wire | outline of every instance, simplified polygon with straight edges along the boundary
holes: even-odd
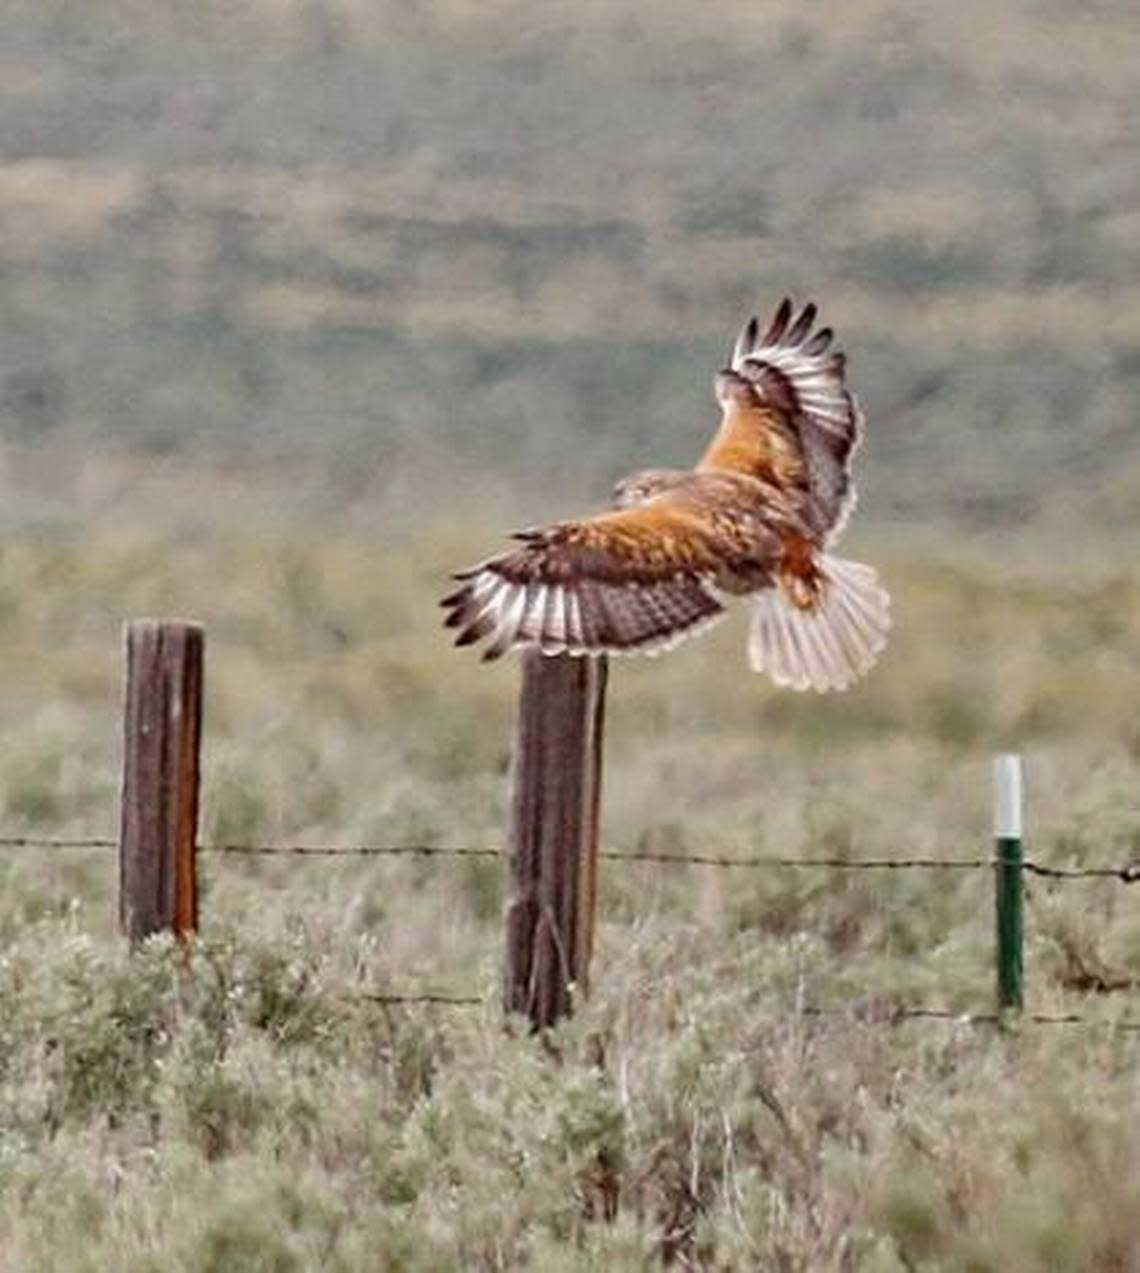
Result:
[[[966,1013],[947,1009],[924,1007],[888,1006],[880,1012],[871,1009],[806,1006],[800,1009],[801,1016],[815,1018],[837,1018],[865,1026],[883,1026],[892,1027],[915,1020],[930,1020],[970,1026],[995,1026],[1025,1024],[1040,1026],[1103,1026],[1114,1031],[1126,1033],[1140,1032],[1140,1021],[1095,1021],[1075,1013],[1030,1013],[1003,1015],[992,1013]],[[419,1005],[454,1007],[483,1006],[489,1001],[483,997],[431,992],[420,994],[394,994],[365,992],[344,996],[349,999],[384,1005],[412,1006]]]
[[[1031,860],[1024,860],[1022,864],[1023,869],[1037,876],[1061,880],[1107,878],[1114,879],[1127,884],[1140,883],[1140,863],[1131,863],[1116,867],[1060,868],[1047,866]]]
[[[924,869],[931,870],[973,870],[1008,864],[991,857],[957,858],[908,857],[898,858],[792,857],[788,856],[736,857],[723,855],[670,853],[650,850],[602,850],[598,856],[609,861],[701,866],[724,869],[823,869],[843,871]],[[380,857],[413,856],[424,857],[501,858],[504,851],[490,847],[437,846],[422,844],[378,845],[331,845],[232,843],[199,843],[198,852],[227,856]],[[1112,879],[1128,884],[1140,883],[1140,862],[1098,867],[1054,867],[1026,858],[1020,865],[1027,873],[1053,880]],[[105,837],[69,838],[27,835],[0,837],[0,848],[109,849],[118,847],[119,840]]]
[[[486,1001],[483,997],[448,994],[440,992],[428,992],[416,994],[391,994],[376,992],[359,992],[343,996],[348,1000],[357,1000],[384,1005],[421,1005],[444,1006],[482,1006]]]
[[[809,1006],[802,1009],[802,1015],[813,1017],[840,1017],[871,1025],[894,1025],[913,1020],[938,1020],[971,1026],[1012,1024],[1018,1022],[1040,1025],[1104,1025],[1123,1032],[1140,1032],[1140,1021],[1098,1022],[1074,1013],[1055,1014],[1041,1013],[1016,1013],[1004,1016],[996,1013],[966,1013],[940,1008],[892,1006],[887,1005],[879,1012],[865,1008],[835,1008]]]
[[[742,858],[701,854],[677,854],[654,851],[625,851],[601,850],[598,855],[602,860],[744,869],[793,868],[851,870],[881,870],[915,868],[938,869],[976,869],[994,865],[994,858],[957,859],[906,858],[900,859],[852,859],[836,857],[799,858],[785,857]],[[502,858],[504,851],[494,848],[429,846],[423,845],[373,846],[369,845],[347,846],[226,844],[205,844],[198,847],[201,852],[238,856],[445,856]]]
[[[198,846],[199,852],[234,856],[310,856],[327,857],[348,856],[409,856],[502,857],[500,850],[490,848],[464,847],[443,847],[423,845],[365,846],[332,846],[310,845],[202,844]]]
[[[97,848],[102,849],[118,847],[119,840],[107,838],[68,838],[25,836],[12,836],[10,837],[0,837],[0,847],[9,848],[43,848],[66,849]]]
[[[603,851],[598,855],[606,860],[647,862],[747,869],[786,868],[853,870],[934,869],[962,870],[983,868],[995,864],[995,859],[982,858],[962,859],[938,859],[921,857],[852,859],[840,857],[763,857],[741,858],[695,854],[673,854],[649,851]]]
[[[940,858],[922,857],[853,859],[844,857],[806,857],[772,856],[743,858],[723,855],[669,853],[649,850],[601,850],[598,855],[600,859],[619,862],[639,862],[666,865],[690,865],[726,869],[825,869],[845,871],[922,869],[935,870],[972,870],[988,868],[1001,864],[996,858]],[[269,845],[227,843],[199,845],[199,852],[234,856],[396,856],[502,858],[504,852],[498,848],[433,846],[416,844],[387,846]],[[1130,864],[1120,867],[1054,868],[1025,859],[1021,864],[1028,872],[1055,879],[1115,878],[1127,883],[1140,882],[1140,864]]]

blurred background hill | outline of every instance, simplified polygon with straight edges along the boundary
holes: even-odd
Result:
[[[979,749],[1083,732],[1140,750],[1140,592],[1134,566],[1140,502],[1140,169],[1134,95],[1140,25],[1134,6],[966,2],[944,7],[861,0],[825,13],[790,4],[495,3],[334,1],[10,0],[0,20],[0,631],[6,668],[0,725],[14,740],[9,812],[99,819],[115,778],[106,725],[118,692],[114,649],[121,620],[140,613],[193,614],[212,631],[210,728],[233,744],[254,834],[311,827],[305,782],[336,769],[344,790],[331,829],[373,785],[342,758],[385,728],[402,741],[376,762],[408,771],[412,830],[446,834],[439,795],[416,784],[473,773],[497,789],[515,677],[451,654],[434,605],[448,571],[493,548],[505,528],[593,508],[631,467],[692,461],[715,419],[710,383],[742,318],[789,293],[817,300],[839,333],[870,422],[848,551],[880,565],[895,596],[896,628],[883,668],[851,695],[810,701],[741,677],[739,624],[651,666],[623,665],[616,726],[635,740],[692,734],[815,743],[893,735]],[[48,712],[41,768],[23,759],[28,713]],[[61,799],[55,761],[78,746],[86,779]]]
[[[1140,184],[1135,103],[1140,27],[1134,4],[963,3],[917,6],[874,0],[815,10],[781,0],[753,4],[521,3],[289,0],[184,5],[173,0],[8,0],[0,56],[0,432],[10,443],[65,443],[260,465],[281,459],[381,482],[406,466],[433,472],[440,502],[466,488],[471,466],[528,482],[525,512],[577,509],[633,464],[688,460],[713,419],[709,382],[740,319],[789,292],[819,300],[847,349],[872,428],[863,464],[864,518],[923,525],[947,515],[960,527],[1017,524],[1060,502],[1086,520],[1130,522],[1140,490]]]

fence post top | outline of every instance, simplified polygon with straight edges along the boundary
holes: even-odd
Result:
[[[144,632],[151,630],[170,629],[178,629],[204,633],[205,625],[197,620],[176,617],[170,618],[141,617],[129,620],[123,625],[128,633],[133,631]]]
[[[1013,753],[1003,753],[994,758],[994,836],[999,839],[1021,839],[1023,832],[1023,797],[1022,764],[1020,755]]]
[[[123,641],[128,650],[133,648],[141,651],[151,649],[156,655],[160,648],[184,648],[187,654],[204,651],[206,642],[206,632],[204,624],[195,620],[179,618],[158,618],[145,617],[128,620],[123,627]]]

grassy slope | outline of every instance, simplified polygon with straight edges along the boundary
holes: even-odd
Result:
[[[1136,1048],[1107,1027],[1128,1005],[1074,993],[1081,970],[1131,973],[1140,963],[1140,928],[1118,884],[1031,889],[1030,1006],[1084,1012],[1104,1028],[1023,1032],[1005,1039],[955,1024],[867,1025],[799,1016],[798,1003],[834,1005],[883,1021],[900,1002],[985,1012],[991,1003],[990,888],[985,876],[743,875],[645,867],[605,874],[596,997],[552,1052],[502,1032],[495,1008],[501,879],[496,863],[206,863],[204,944],[187,971],[161,946],[129,967],[112,936],[113,866],[109,853],[20,854],[1,857],[0,1224],[8,1268],[299,1268],[642,1267],[663,1251],[698,1267],[1086,1269],[1132,1258],[1130,1119]],[[410,520],[411,477],[376,499],[301,473],[237,472],[34,450],[6,454],[2,748],[3,828],[104,834],[114,826],[119,619],[135,613],[191,613],[209,623],[207,837],[498,844],[502,833],[513,670],[485,670],[448,649],[431,603],[443,573],[514,517],[506,494],[428,522]],[[883,562],[899,602],[897,638],[878,674],[842,701],[808,701],[744,681],[739,624],[654,665],[620,664],[613,681],[605,828],[614,847],[852,855],[985,852],[990,750],[1014,742],[1030,756],[1034,853],[1057,863],[1104,862],[1135,856],[1136,586],[1092,571],[1082,586],[1033,565],[1056,530],[1039,526],[1023,560],[994,561],[988,539],[958,542],[952,560],[919,542],[910,552],[861,539],[860,554]],[[427,987],[489,996],[487,1009],[390,1009],[353,1001],[356,990]]]

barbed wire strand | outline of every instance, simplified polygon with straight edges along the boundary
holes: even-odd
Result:
[[[956,859],[911,858],[893,859],[852,859],[837,857],[760,857],[746,858],[705,854],[681,854],[643,850],[601,850],[598,855],[602,860],[670,865],[694,865],[718,868],[807,868],[844,870],[925,868],[930,869],[975,869],[996,864],[996,859],[986,858]],[[237,856],[441,856],[501,858],[504,852],[496,848],[413,845],[378,846],[254,845],[249,844],[202,844],[198,850],[204,853]]]
[[[342,996],[347,1001],[360,1001],[383,1005],[420,1005],[443,1006],[483,1006],[488,1002],[486,998],[479,996],[459,995],[440,992],[409,993],[356,992]]]
[[[994,857],[954,858],[911,857],[895,858],[873,858],[764,856],[743,858],[724,855],[673,853],[649,850],[602,850],[598,857],[610,861],[699,866],[726,869],[827,869],[843,871],[924,869],[937,870],[976,870],[1000,865]],[[421,857],[496,858],[503,856],[502,849],[487,847],[437,846],[420,844],[380,845],[347,845],[224,843],[199,843],[199,853],[226,856],[380,857],[414,856]],[[1116,866],[1078,867],[1055,867],[1025,858],[1021,869],[1038,877],[1057,880],[1113,879],[1130,884],[1140,882],[1140,863],[1134,862]],[[118,847],[117,839],[105,837],[54,837],[25,835],[0,837],[0,848],[111,849]]]
[[[1140,863],[1130,863],[1115,867],[1061,868],[1044,865],[1032,860],[1025,860],[1022,864],[1023,870],[1040,877],[1060,880],[1075,879],[1094,879],[1099,878],[1114,879],[1127,884],[1140,883]]]
[[[944,859],[924,857],[857,859],[830,857],[802,858],[780,857],[739,858],[698,854],[674,854],[652,851],[602,851],[599,856],[608,860],[753,869],[774,868],[856,870],[946,869],[953,870],[982,869],[1000,864],[996,858]],[[199,844],[199,852],[239,856],[400,856],[501,857],[501,851],[493,848],[416,845],[372,846],[220,844]],[[970,1014],[947,1009],[920,1007],[887,1007],[881,1010],[808,1006],[801,1010],[805,1017],[840,1017],[867,1025],[894,1025],[913,1020],[935,1020],[968,1025],[999,1025],[1011,1020],[994,1013]],[[345,997],[349,1000],[396,1006],[478,1007],[488,1002],[484,997],[432,991],[419,993],[358,992]],[[1059,868],[1026,859],[1021,868],[1040,877],[1061,880],[1108,878],[1131,884],[1140,880],[1140,862],[1116,867]],[[26,835],[0,837],[0,848],[111,849],[118,847],[118,840],[107,837],[53,837]],[[1105,1025],[1119,1032],[1140,1032],[1140,1021],[1095,1023],[1078,1014],[1023,1013],[1012,1020],[1035,1025]]]
[[[841,1019],[864,1026],[895,1026],[915,1020],[932,1020],[967,1026],[994,1026],[1024,1024],[1039,1026],[1099,1026],[1114,1031],[1128,1033],[1140,1032],[1140,1021],[1096,1021],[1076,1013],[1024,1013],[1005,1016],[995,1013],[972,1013],[940,1008],[887,1006],[880,1011],[855,1008],[804,1006],[799,1010],[803,1017]],[[482,996],[453,995],[440,992],[388,994],[359,992],[343,996],[348,1002],[354,1000],[382,1005],[463,1007],[484,1006],[490,1001]]]
[[[0,848],[47,848],[70,849],[92,848],[105,849],[118,847],[118,839],[93,837],[71,838],[30,836],[9,836],[0,838]]]
[[[385,846],[367,845],[341,846],[307,845],[299,844],[269,845],[219,843],[215,844],[199,844],[198,849],[200,853],[235,856],[291,856],[344,857],[391,856],[494,858],[502,856],[500,849],[485,847],[457,847],[410,844]]]
[[[888,1005],[879,1010],[860,1008],[834,1008],[807,1006],[801,1010],[805,1017],[840,1017],[868,1025],[894,1025],[913,1020],[936,1020],[972,1026],[1005,1025],[1020,1023],[1049,1026],[1060,1025],[1100,1026],[1125,1032],[1140,1032],[1140,1022],[1128,1021],[1096,1021],[1075,1013],[1023,1013],[1004,1016],[997,1013],[971,1013],[946,1009],[922,1007],[892,1007]]]

